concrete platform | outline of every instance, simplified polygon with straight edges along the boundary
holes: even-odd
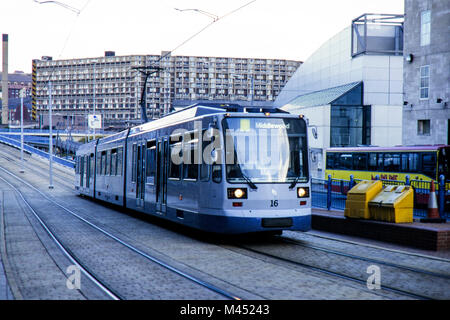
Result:
[[[450,250],[450,223],[437,224],[433,223],[424,223],[418,222],[397,224],[371,220],[345,218],[343,211],[330,211],[321,209],[313,208],[312,223],[312,229],[347,235],[354,236],[404,245],[427,250]]]

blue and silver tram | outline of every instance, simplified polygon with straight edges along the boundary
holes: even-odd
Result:
[[[307,137],[307,125],[302,116],[292,115],[278,109],[245,108],[235,105],[201,105],[197,104],[162,118],[86,144],[79,148],[76,155],[76,189],[79,194],[91,197],[180,223],[201,230],[218,233],[279,232],[283,230],[309,230],[311,225],[311,203]]]

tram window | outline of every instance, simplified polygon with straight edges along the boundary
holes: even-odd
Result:
[[[113,176],[117,175],[116,168],[117,170],[117,149],[113,149],[111,152],[111,173],[110,171],[111,176]]]
[[[147,151],[146,160],[147,158],[146,167],[146,172],[147,182],[152,183],[154,182],[154,178],[156,174],[156,141],[154,140],[152,141],[147,142]]]
[[[131,180],[132,182],[136,182],[136,170],[137,152],[137,145],[135,144],[133,144],[132,149],[132,168],[131,173],[132,171]]]
[[[177,154],[177,151],[179,151],[179,155],[181,158],[181,143],[179,142],[180,143],[172,144],[169,147],[169,175],[168,175],[170,179],[179,180],[181,176],[181,164],[178,164],[174,162],[174,157],[173,155]]]
[[[200,174],[200,180],[205,182],[208,181],[209,181],[210,171],[210,165],[209,165],[202,160],[203,158],[203,152],[210,142],[208,141],[204,141],[203,139],[202,143],[203,143],[202,149],[200,153],[200,160],[201,158],[200,165],[200,170],[199,168]],[[206,130],[203,130],[202,135],[202,136],[206,136],[205,135]]]
[[[106,169],[106,151],[102,151],[101,158],[101,175],[105,175]]]
[[[369,153],[368,156],[368,170],[371,171],[377,171],[377,153]]]
[[[78,165],[79,158],[77,157],[75,157],[75,173],[78,174],[78,170],[79,164]]]
[[[422,169],[423,173],[429,177],[435,178],[436,176],[436,166],[437,168],[436,159],[436,155],[432,153],[426,153],[422,155]]]
[[[80,186],[83,186],[84,185],[83,181],[84,175],[84,157],[80,157]]]
[[[352,156],[352,154],[340,154],[340,161],[339,159],[340,165],[340,169],[349,169],[349,170],[353,169]]]
[[[117,171],[116,171],[118,176],[122,176],[123,158],[123,149],[124,148],[120,147],[117,152]]]
[[[197,180],[198,176],[198,156],[196,160],[195,154],[198,152],[198,144],[196,141],[192,140],[184,144],[184,149],[183,153],[184,157],[183,162],[184,160],[183,171],[183,179],[193,180]]]
[[[209,181],[209,170],[210,166],[207,164],[203,163],[201,164],[200,165],[200,180],[205,182],[208,181]]]
[[[94,175],[94,154],[91,154],[90,157],[90,177],[93,177]]]
[[[354,170],[358,170],[363,171],[367,170],[367,154],[363,153],[357,153],[353,155],[354,167],[353,165]]]
[[[111,150],[109,150],[107,151],[106,162],[106,171],[105,175],[110,175],[111,161]]]
[[[100,175],[101,173],[101,154],[99,151],[97,154],[96,172],[96,175]]]
[[[218,183],[220,183],[222,179],[222,166],[219,164],[214,164],[212,167],[212,181]]]
[[[88,165],[89,161],[89,157],[87,156],[84,157],[85,167],[84,173],[87,177],[89,170]]]
[[[387,153],[385,154],[384,155],[384,171],[391,172],[399,172],[400,170],[400,156],[399,154]]]

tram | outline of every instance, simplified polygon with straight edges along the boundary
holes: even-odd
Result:
[[[311,192],[307,135],[307,124],[303,116],[293,115],[279,109],[247,108],[238,105],[196,104],[161,118],[91,142],[80,147],[76,154],[76,175],[75,188],[79,194],[209,232],[232,234],[256,232],[280,233],[284,230],[308,231],[311,226]]]

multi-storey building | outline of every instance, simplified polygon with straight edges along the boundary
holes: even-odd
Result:
[[[106,52],[104,57],[63,60],[52,60],[49,56],[38,60],[33,60],[33,109],[36,116],[48,114],[49,88],[52,87],[52,111],[61,114],[87,114],[91,113],[102,114],[105,121],[124,120],[137,120],[141,118],[140,100],[146,76],[137,69],[144,67],[155,67],[159,69],[149,75],[146,88],[146,110],[148,118],[158,118],[174,109],[200,101],[238,103],[245,105],[264,106],[271,106],[277,95],[301,63],[297,61],[283,60],[180,56],[173,56],[168,52],[163,52],[159,55],[145,55],[115,56],[113,52]]]
[[[404,76],[403,136],[403,145],[426,144],[450,144],[450,44],[449,37],[450,15],[450,2],[438,0],[405,0],[404,49],[404,60],[403,64]]]
[[[19,98],[20,96],[20,90],[24,88],[25,88],[27,97],[31,97],[31,89],[32,85],[31,76],[30,74],[26,74],[20,71],[16,71],[13,73],[8,75],[8,96],[10,99]],[[2,72],[0,72],[0,79],[2,76]]]

